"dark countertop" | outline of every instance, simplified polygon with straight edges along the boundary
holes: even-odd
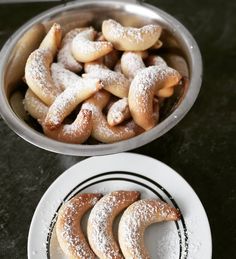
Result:
[[[199,97],[191,110],[183,120],[174,128],[162,137],[143,147],[132,151],[134,152],[148,155],[164,162],[182,175],[191,185],[201,200],[207,212],[211,226],[213,241],[213,258],[235,258],[236,230],[235,218],[236,212],[236,159],[235,155],[236,145],[235,137],[236,115],[236,74],[235,70],[236,50],[236,1],[211,0],[202,1],[192,0],[186,1],[162,0],[154,1],[149,2],[170,13],[182,22],[192,33],[199,45],[203,57],[204,67],[203,83]],[[27,258],[27,236],[32,216],[39,200],[51,183],[65,170],[83,158],[59,155],[45,151],[31,145],[19,137],[0,119],[0,134],[1,138],[0,151],[0,258]],[[30,18],[51,6],[56,5],[55,3],[0,5],[0,47],[16,29]]]

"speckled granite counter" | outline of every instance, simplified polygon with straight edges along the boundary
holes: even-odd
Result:
[[[158,6],[171,14],[181,21],[192,33],[198,43],[202,53],[204,64],[204,74],[201,92],[194,106],[188,114],[177,126],[164,136],[143,147],[132,151],[138,153],[145,154],[158,159],[169,165],[183,176],[192,186],[201,200],[207,212],[211,226],[213,239],[213,258],[226,259],[235,257],[236,231],[235,217],[236,211],[236,162],[235,155],[236,145],[235,137],[236,115],[236,74],[235,70],[236,48],[236,21],[235,17],[236,9],[236,2],[217,0],[196,1],[150,0],[149,2]],[[0,134],[1,138],[0,147],[0,258],[27,258],[27,236],[31,219],[38,201],[49,186],[63,171],[83,158],[59,155],[42,150],[27,143],[11,131],[1,118],[0,121]],[[53,3],[0,5],[0,45],[2,46],[11,33],[31,17],[58,3]]]

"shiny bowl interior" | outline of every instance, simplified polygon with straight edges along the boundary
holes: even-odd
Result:
[[[35,17],[17,30],[5,44],[0,53],[0,85],[1,89],[0,94],[0,110],[1,114],[11,129],[24,139],[29,142],[39,147],[53,152],[71,155],[86,156],[109,154],[134,149],[150,142],[167,132],[179,122],[189,110],[197,97],[201,85],[202,71],[202,62],[200,52],[196,43],[191,35],[183,25],[170,15],[155,7],[147,4],[121,2],[115,1],[82,1],[74,2],[53,8]],[[21,82],[24,75],[24,66],[29,55],[39,44],[53,23],[57,22],[62,25],[64,33],[75,27],[79,27],[92,25],[99,31],[102,21],[111,17],[126,26],[132,26],[139,27],[146,24],[155,23],[159,24],[164,28],[161,38],[164,44],[160,53],[167,61],[170,65],[180,71],[184,76],[183,83],[177,87],[174,95],[166,101],[161,110],[161,121],[157,126],[150,130],[130,139],[110,144],[69,144],[60,142],[50,139],[41,133],[40,129],[35,121],[25,114],[22,102],[25,90],[25,85]],[[182,57],[184,66],[180,64],[171,58],[175,54]]]

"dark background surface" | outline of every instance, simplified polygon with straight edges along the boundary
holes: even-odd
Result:
[[[235,70],[236,50],[236,1],[208,0],[203,1],[191,0],[178,1],[170,0],[159,0],[155,1],[147,1],[170,13],[186,26],[194,36],[199,45],[203,57],[204,67],[203,83],[199,97],[191,110],[183,120],[167,134],[147,145],[132,152],[148,155],[164,162],[182,175],[194,189],[201,200],[207,212],[211,226],[213,241],[213,258],[235,258],[236,230],[236,161],[235,157],[236,95],[236,74]],[[65,170],[83,158],[59,155],[42,150],[24,141],[9,129],[0,117],[0,254],[0,258],[27,258],[27,236],[32,216],[39,200],[51,183]],[[0,47],[16,29],[30,18],[58,3],[46,3],[36,4],[22,4],[0,5]]]

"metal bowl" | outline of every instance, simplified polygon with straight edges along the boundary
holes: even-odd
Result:
[[[196,42],[186,28],[174,18],[165,12],[155,7],[145,3],[140,3],[133,0],[132,2],[112,1],[86,1],[73,2],[62,5],[49,10],[33,18],[16,31],[5,44],[2,49],[0,55],[0,85],[1,89],[0,94],[0,111],[2,116],[12,130],[27,141],[39,147],[50,151],[69,155],[86,156],[90,156],[108,154],[131,150],[146,144],[156,139],[168,131],[180,121],[190,109],[198,95],[200,89],[202,77],[202,64],[201,55]],[[151,23],[158,23],[164,28],[162,39],[164,43],[162,51],[168,62],[172,63],[171,66],[181,70],[186,79],[182,85],[180,85],[173,96],[167,100],[162,109],[161,122],[154,128],[128,140],[110,144],[69,144],[60,142],[50,139],[41,133],[37,126],[29,120],[24,112],[22,103],[24,88],[21,83],[24,72],[24,65],[29,54],[37,47],[47,31],[54,22],[60,23],[63,27],[64,33],[74,27],[79,26],[93,25],[95,28],[99,29],[103,20],[108,18],[112,18],[127,26],[140,26]],[[175,55],[182,57],[180,62],[176,62]]]

